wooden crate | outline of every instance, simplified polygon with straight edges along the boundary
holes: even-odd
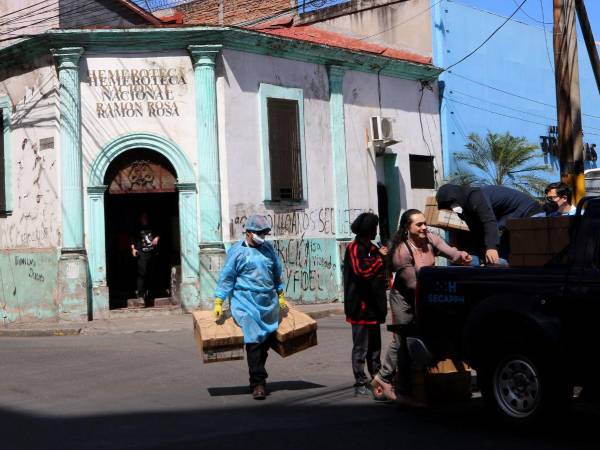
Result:
[[[317,325],[316,321],[306,314],[289,307],[289,309],[283,313],[279,327],[275,333],[271,342],[271,346],[280,356],[285,357],[317,345]]]
[[[570,239],[569,230],[572,220],[571,216],[508,219],[507,228],[509,234],[510,246],[509,262],[511,266],[522,267],[542,266],[548,263],[569,246]]]
[[[212,311],[196,311],[192,313],[194,325],[194,337],[199,351],[204,363],[206,363],[244,359],[244,349],[243,334],[241,329],[235,322],[228,312],[219,320],[216,319]]]
[[[439,210],[437,206],[436,196],[427,197],[424,214],[428,225],[449,230],[456,230],[469,231],[468,225],[454,212],[449,210]]]

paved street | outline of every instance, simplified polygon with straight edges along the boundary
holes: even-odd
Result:
[[[0,430],[0,446],[3,450],[22,449],[162,449],[173,448],[196,449],[242,448],[253,449],[385,448],[404,449],[597,449],[597,427],[600,417],[598,409],[577,406],[571,418],[559,427],[548,426],[541,430],[510,431],[492,422],[484,413],[479,399],[465,405],[444,406],[417,412],[397,409],[394,405],[377,404],[366,398],[354,398],[349,360],[350,332],[341,315],[319,320],[319,346],[284,360],[272,352],[268,364],[271,394],[265,402],[254,402],[246,392],[247,375],[245,361],[203,365],[198,357],[190,330],[120,335],[78,336],[38,338],[0,338],[0,345]]]

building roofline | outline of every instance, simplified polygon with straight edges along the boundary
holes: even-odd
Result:
[[[128,28],[50,30],[0,50],[0,68],[6,68],[14,65],[16,61],[30,61],[34,58],[49,54],[49,49],[54,48],[80,46],[89,52],[100,53],[135,53],[147,51],[160,51],[187,50],[188,45],[199,45],[220,44],[226,49],[236,50],[326,65],[334,65],[353,70],[384,75],[413,80],[428,80],[437,78],[442,69],[429,64],[412,61],[383,54],[343,48],[330,45],[268,34],[244,28],[208,26],[182,26],[164,25],[160,27]]]

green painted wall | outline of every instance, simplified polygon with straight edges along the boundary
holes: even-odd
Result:
[[[25,322],[56,319],[58,311],[56,301],[56,296],[58,261],[58,249],[42,249],[33,251],[0,250],[0,312],[3,326],[12,322]]]
[[[342,301],[338,294],[342,288],[340,278],[336,277],[336,272],[343,270],[336,264],[336,253],[338,249],[338,244],[335,238],[298,238],[296,239],[280,239],[270,241],[275,248],[284,268],[285,292],[287,298],[297,303],[309,304],[330,302],[336,300]],[[233,243],[227,243],[227,251]],[[221,266],[214,270],[220,272]],[[343,253],[340,258],[343,262]]]

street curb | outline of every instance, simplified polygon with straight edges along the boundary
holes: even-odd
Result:
[[[172,331],[176,330],[164,328],[160,329],[131,329],[125,330],[95,329],[91,327],[89,331],[85,325],[78,327],[54,328],[0,328],[0,337],[50,337],[69,336],[92,335],[126,334],[145,333],[158,333]],[[337,306],[331,308],[313,311],[303,311],[310,317],[317,320],[335,315],[343,315],[344,311],[343,306]],[[300,312],[302,309],[302,305],[298,305]]]
[[[0,337],[46,337],[73,336],[81,334],[81,328],[66,328],[64,329],[0,329]]]

